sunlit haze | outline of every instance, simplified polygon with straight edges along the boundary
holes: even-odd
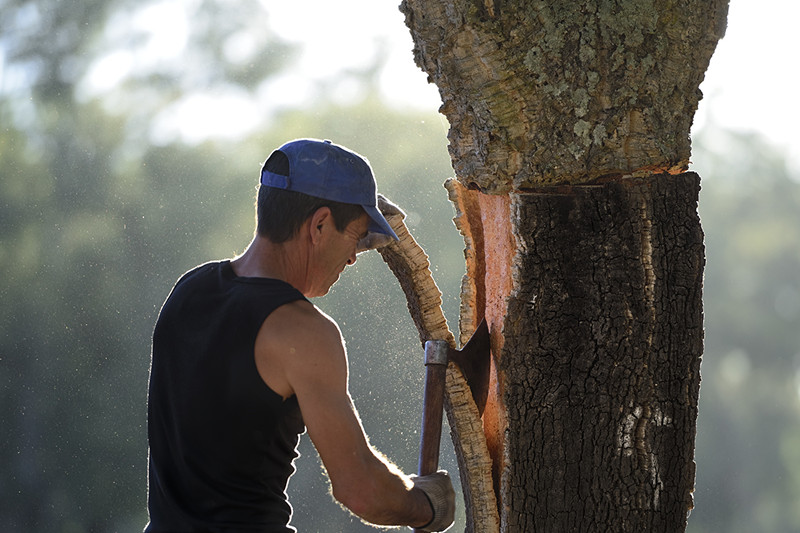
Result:
[[[279,76],[272,78],[259,89],[256,99],[234,92],[192,95],[155,119],[153,133],[166,139],[178,136],[191,143],[212,136],[238,136],[256,130],[275,110],[308,106],[321,90],[335,101],[344,103],[362,98],[363,89],[351,74],[378,64],[377,81],[383,99],[390,105],[436,110],[440,103],[436,87],[426,82],[426,76],[413,62],[411,37],[395,2],[360,0],[333,2],[318,0],[296,0],[289,2],[261,1],[267,26],[279,37],[301,48],[299,58]],[[800,17],[800,4],[791,0],[731,0],[727,33],[719,44],[701,88],[705,94],[695,119],[695,130],[709,123],[738,130],[760,132],[773,142],[786,149],[790,159],[800,168],[800,110],[794,101],[799,74],[793,56],[800,48],[800,38],[794,26]],[[84,89],[88,95],[107,93],[130,72],[160,62],[179,61],[186,42],[187,12],[191,11],[192,1],[159,3],[139,10],[132,19],[108,26],[118,39],[121,33],[149,28],[150,40],[135,50],[114,49],[94,66]],[[246,54],[250,42],[244,37],[232,41],[230,54]]]

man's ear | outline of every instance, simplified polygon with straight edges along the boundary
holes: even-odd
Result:
[[[324,227],[328,224],[333,224],[333,220],[331,211],[329,207],[324,206],[317,209],[311,216],[309,220],[310,223],[308,228],[312,243],[317,243],[322,235]]]

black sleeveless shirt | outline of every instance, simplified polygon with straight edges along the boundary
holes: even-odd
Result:
[[[254,357],[255,339],[262,324],[269,314],[281,305],[304,298],[302,294],[287,283],[275,279],[237,277],[228,261],[203,264],[184,275],[176,284],[162,308],[154,330],[148,404],[149,480],[148,501],[150,520],[145,533],[210,532],[236,532],[283,533],[296,531],[288,525],[292,511],[285,492],[289,477],[293,474],[299,436],[305,429],[295,396],[285,401],[264,383],[257,370]]]

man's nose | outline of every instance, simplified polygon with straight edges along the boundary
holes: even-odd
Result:
[[[354,250],[351,255],[349,259],[347,261],[347,265],[352,265],[356,262],[357,256],[356,251]]]

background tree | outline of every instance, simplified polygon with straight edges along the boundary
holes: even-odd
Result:
[[[689,131],[699,97],[698,88],[725,23],[728,2],[685,1],[672,3],[609,1],[561,2],[404,1],[401,6],[414,39],[416,61],[438,86],[450,125],[449,148],[457,179],[448,188],[460,214],[458,223],[467,243],[467,271],[462,298],[461,328],[463,340],[485,314],[493,334],[493,380],[483,423],[497,499],[496,519],[485,508],[490,501],[477,485],[468,492],[468,529],[487,531],[560,530],[677,531],[685,529],[694,483],[693,455],[703,337],[702,308],[703,237],[697,212],[699,176],[688,172]],[[472,483],[487,461],[471,461],[472,445],[460,450],[463,483]],[[455,434],[456,449],[467,436]]]
[[[138,91],[135,101],[124,99],[110,113],[100,101],[86,101],[80,88],[96,59],[112,51],[103,40],[104,30],[126,28],[131,41],[114,43],[128,49],[147,40],[146,30],[120,24],[121,17],[135,15],[136,6],[111,0],[80,3],[0,1],[0,51],[3,55],[1,158],[3,162],[0,271],[3,281],[2,339],[3,421],[4,436],[0,443],[4,466],[0,488],[2,529],[13,531],[109,531],[143,526],[146,450],[144,420],[149,344],[146,340],[157,311],[178,270],[196,262],[198,243],[228,235],[234,228],[220,226],[217,214],[230,211],[230,201],[252,201],[247,190],[238,189],[239,197],[229,194],[230,178],[246,168],[203,151],[180,146],[158,147],[149,144],[149,122],[143,123],[142,110],[152,118],[182,94],[186,70],[136,71],[127,80],[128,98]],[[193,54],[215,58],[224,36],[210,32],[210,24],[197,24]],[[243,75],[230,82],[232,63],[224,63],[229,70],[220,74],[205,67],[207,85],[241,83]],[[206,21],[216,4],[209,1],[197,16]],[[251,218],[240,229],[239,239],[247,239]],[[253,71],[269,75],[266,61]],[[197,196],[208,190],[217,190],[213,197]],[[270,48],[268,39],[259,46]]]
[[[697,468],[696,507],[690,518],[688,531],[692,533],[766,531],[791,531],[797,529],[798,457],[800,398],[800,247],[800,210],[800,177],[777,148],[756,135],[727,132],[711,124],[696,137],[694,155],[697,167],[705,169],[700,211],[705,229],[708,258],[705,280],[706,347],[703,363],[703,379],[697,435]]]

